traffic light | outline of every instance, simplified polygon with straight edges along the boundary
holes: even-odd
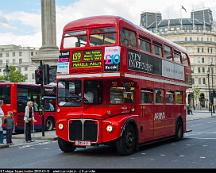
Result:
[[[35,70],[35,83],[38,84],[43,84],[43,68],[42,70],[41,66],[39,66],[38,69]]]
[[[216,97],[216,91],[214,89],[213,92],[213,97]]]
[[[48,64],[44,64],[43,66],[44,78],[44,85],[49,84],[50,83],[49,78],[49,65]]]

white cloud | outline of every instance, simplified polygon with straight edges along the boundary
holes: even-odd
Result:
[[[59,46],[61,38],[64,25],[73,20],[79,19],[80,18],[98,15],[117,15],[125,18],[138,25],[139,25],[140,21],[140,16],[141,12],[146,11],[152,11],[161,12],[163,18],[171,18],[186,17],[190,17],[191,10],[199,8],[211,8],[215,17],[216,1],[208,0],[151,0],[88,0],[79,0],[65,6],[57,6],[56,9],[57,31],[57,46]],[[41,47],[41,29],[40,14],[34,13],[16,11],[18,12],[3,14],[0,13],[1,17],[2,15],[9,21],[17,20],[23,24],[29,26],[29,29],[33,30],[34,34],[30,35],[25,35],[21,36],[14,33],[5,33],[7,34],[0,33],[1,44],[15,44],[32,46]],[[187,9],[187,13],[180,9],[182,5]],[[9,22],[8,27],[11,26]]]
[[[39,48],[41,44],[41,33],[39,32],[35,33],[31,35],[16,35],[15,33],[11,33],[9,32],[7,33],[0,33],[1,44],[3,45],[12,44],[24,46],[29,47],[37,47]]]
[[[0,28],[8,30],[6,29],[14,29],[14,27],[13,26],[9,24],[8,20],[3,16],[0,16]],[[0,14],[1,15],[1,12]]]
[[[10,13],[5,15],[5,18],[9,21],[18,21],[25,25],[30,26],[28,27],[32,27],[29,29],[34,29],[32,30],[37,31],[41,29],[41,15],[36,13],[32,13],[20,11],[18,11],[16,12]]]

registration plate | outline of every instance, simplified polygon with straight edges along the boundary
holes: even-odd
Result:
[[[80,146],[90,146],[91,144],[91,142],[89,141],[75,141],[75,145]]]

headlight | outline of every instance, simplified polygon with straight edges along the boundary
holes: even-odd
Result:
[[[61,122],[58,126],[58,127],[61,131],[64,127],[64,126]]]
[[[108,133],[109,132],[112,132],[113,130],[113,126],[111,125],[107,125],[106,129]]]

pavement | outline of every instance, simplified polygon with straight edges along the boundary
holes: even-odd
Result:
[[[46,141],[58,140],[57,139],[57,138],[55,130],[51,131],[46,131],[44,136],[42,136],[42,132],[35,132],[31,134],[31,135],[33,142],[32,141],[31,144],[35,144],[40,143]],[[6,139],[4,139],[4,144],[0,144],[0,149],[3,148],[14,147],[16,146],[29,145],[31,143],[26,143],[25,141],[25,137],[24,134],[14,134],[12,137],[13,144],[11,145],[6,144]]]
[[[212,116],[210,111],[209,113],[209,110],[192,110],[193,115],[192,113],[192,115],[187,115],[186,117],[187,121],[196,120],[206,118],[211,118],[209,117],[216,118],[216,113],[212,113]]]
[[[47,131],[45,132],[45,136],[42,136],[42,132],[36,132],[32,133],[32,140],[35,141],[30,144],[36,144],[39,143],[46,141],[57,140],[57,138],[55,130],[51,131]],[[213,117],[211,118],[216,118],[216,113],[212,113],[212,114],[207,110],[193,110],[192,113],[194,114],[190,115],[187,115],[186,120],[187,118],[187,121],[197,120],[199,119],[208,118]],[[27,145],[30,143],[26,143],[25,141],[25,137],[24,134],[14,134],[12,138],[13,144],[14,145],[0,144],[0,149],[3,148],[13,147],[18,146]],[[4,142],[5,143],[6,143],[5,139]]]

